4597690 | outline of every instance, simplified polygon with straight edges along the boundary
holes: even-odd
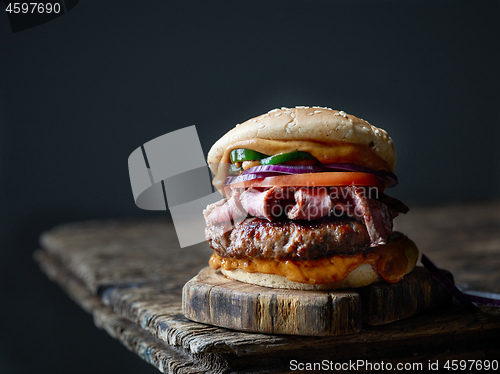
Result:
[[[7,13],[22,14],[33,14],[54,13],[58,14],[62,11],[60,2],[49,3],[35,2],[12,2],[7,5],[5,10]]]

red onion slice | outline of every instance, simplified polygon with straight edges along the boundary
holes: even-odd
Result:
[[[254,173],[252,174],[243,174],[238,176],[232,177],[227,177],[225,181],[225,185],[229,185],[231,184],[243,182],[256,179],[262,179],[271,176],[280,175],[280,173]]]
[[[252,167],[244,171],[240,176],[234,177],[228,177],[225,182],[225,185],[282,174],[296,174],[322,172],[327,172],[344,171],[369,173],[375,175],[386,182],[387,187],[392,187],[398,184],[398,181],[396,175],[390,172],[382,170],[377,170],[349,163],[333,163],[329,164],[309,165],[286,165],[282,164],[270,165],[260,165]]]
[[[422,254],[421,261],[422,263],[440,283],[445,289],[449,292],[463,305],[470,308],[477,308],[474,303],[491,306],[500,307],[500,295],[493,293],[470,291],[462,291],[449,279],[446,276],[425,254]]]
[[[421,262],[448,292],[452,294],[460,303],[469,308],[474,308],[476,307],[467,296],[462,293],[455,285],[425,254],[422,254],[421,258]]]
[[[471,291],[467,290],[469,291],[462,292],[473,302],[479,304],[491,306],[500,307],[500,295],[498,294],[489,292]]]

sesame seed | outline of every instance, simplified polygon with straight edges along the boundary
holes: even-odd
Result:
[[[295,118],[295,113],[290,113],[290,116],[293,118]]]
[[[276,117],[281,115],[282,113],[283,112],[279,112],[275,114]]]
[[[285,129],[287,133],[291,133],[292,129],[290,127],[294,126],[297,124],[293,121],[295,120],[293,120],[289,122],[285,125]]]
[[[315,110],[317,111],[314,111],[314,113],[320,113],[323,111],[319,110]]]
[[[314,115],[314,112],[311,112],[307,114],[309,116]]]
[[[262,129],[266,126],[264,124],[260,123],[258,123],[257,126],[258,129]]]

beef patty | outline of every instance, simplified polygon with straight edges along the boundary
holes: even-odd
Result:
[[[370,247],[370,237],[364,224],[352,218],[343,216],[343,217],[330,217],[312,221],[292,220],[284,219],[270,222],[264,219],[253,217],[247,218],[233,225],[227,224],[207,224],[205,234],[210,246],[222,257],[245,258],[278,259],[314,259],[331,256],[338,254],[351,254]]]

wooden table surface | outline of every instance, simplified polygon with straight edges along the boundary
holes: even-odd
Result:
[[[183,317],[181,309],[181,292],[184,284],[206,265],[212,250],[204,243],[183,249],[179,247],[172,221],[164,220],[130,220],[85,222],[57,227],[41,236],[41,249],[34,254],[43,271],[63,288],[72,299],[93,316],[96,325],[104,330],[142,358],[166,373],[273,372],[291,372],[290,359],[300,362],[344,362],[361,359],[371,362],[418,363],[428,364],[429,360],[464,359],[499,359],[500,308],[482,307],[475,311],[468,311],[456,304],[447,309],[422,314],[387,325],[363,329],[362,333],[332,337],[309,337],[259,334],[239,332],[193,322]],[[467,289],[500,293],[500,201],[433,207],[414,207],[407,215],[396,218],[395,226],[415,241],[421,250],[439,266],[452,272],[457,284]]]

